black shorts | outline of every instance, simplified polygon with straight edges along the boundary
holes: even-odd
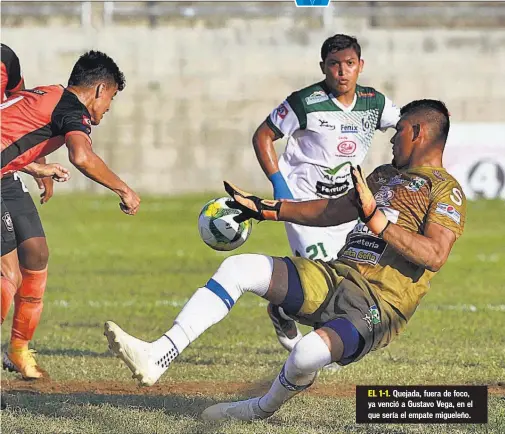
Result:
[[[45,237],[45,235],[37,209],[28,190],[18,175],[14,174],[2,178],[1,183],[1,191],[2,199],[11,217],[17,243],[17,247],[23,242],[31,238],[38,237]]]
[[[5,255],[13,251],[17,246],[15,234],[12,219],[7,207],[6,208],[3,198],[0,198],[1,206],[1,245],[1,256]]]

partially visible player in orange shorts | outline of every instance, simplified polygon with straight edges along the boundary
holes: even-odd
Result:
[[[9,175],[21,170],[39,177],[55,176],[57,180],[66,180],[68,172],[58,165],[47,165],[34,162],[56,150],[65,143],[68,149],[70,162],[85,175],[115,192],[121,199],[120,207],[125,214],[134,215],[139,208],[140,200],[136,193],[112,171],[93,150],[90,135],[92,125],[98,125],[109,108],[114,96],[125,87],[124,76],[112,59],[105,54],[97,51],[90,51],[79,58],[72,71],[66,88],[60,85],[45,86],[13,92],[1,106],[2,125],[1,138],[1,165],[2,187],[13,179]],[[14,298],[16,303],[11,344],[3,359],[3,367],[20,372],[24,379],[40,378],[44,373],[38,366],[28,344],[39,321],[42,308],[42,299],[47,277],[47,248],[41,225],[38,229],[25,218],[15,219],[11,214],[21,214],[16,210],[12,210],[2,196],[1,289],[1,319],[3,323]],[[27,273],[22,260],[20,269],[18,245],[42,237],[46,248],[42,260],[36,260],[31,269],[32,273]],[[29,240],[17,239],[18,235],[27,232],[26,227],[32,229]],[[24,301],[24,308],[19,311],[20,301]],[[19,199],[14,198],[13,203],[20,203]],[[10,84],[7,79],[6,90]],[[43,246],[38,245],[40,253]]]

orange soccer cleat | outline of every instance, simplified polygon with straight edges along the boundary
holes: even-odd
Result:
[[[3,354],[3,368],[11,372],[17,372],[21,374],[24,380],[33,380],[42,378],[45,376],[45,372],[38,365],[33,354],[37,351],[26,348],[14,349],[9,346],[9,350]]]

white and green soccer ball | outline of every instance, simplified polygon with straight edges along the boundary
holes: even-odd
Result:
[[[231,251],[241,246],[248,238],[252,230],[252,223],[250,219],[240,223],[235,222],[233,218],[241,213],[241,211],[228,207],[227,202],[231,200],[228,196],[211,200],[205,204],[200,213],[198,221],[199,232],[202,239],[206,244],[215,250],[222,251]]]

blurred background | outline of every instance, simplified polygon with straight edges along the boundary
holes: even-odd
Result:
[[[100,49],[113,57],[126,75],[127,87],[116,98],[110,111],[92,134],[94,148],[132,187],[143,193],[164,194],[201,191],[220,191],[223,179],[230,179],[245,188],[269,192],[269,186],[255,158],[251,142],[252,133],[271,111],[291,92],[323,79],[318,66],[322,41],[337,32],[357,36],[366,65],[359,84],[372,86],[389,96],[398,106],[417,98],[438,98],[448,104],[453,125],[445,162],[446,166],[458,179],[469,197],[505,197],[505,2],[331,2],[328,8],[296,8],[293,2],[2,2],[2,40],[19,55],[27,87],[60,83],[65,85],[73,65],[79,55],[90,49]],[[366,164],[368,170],[391,159],[390,133],[378,133]],[[102,192],[102,188],[76,173],[71,181],[57,189]],[[67,162],[66,151],[62,149],[49,160]],[[284,141],[278,141],[278,151],[283,149]]]

